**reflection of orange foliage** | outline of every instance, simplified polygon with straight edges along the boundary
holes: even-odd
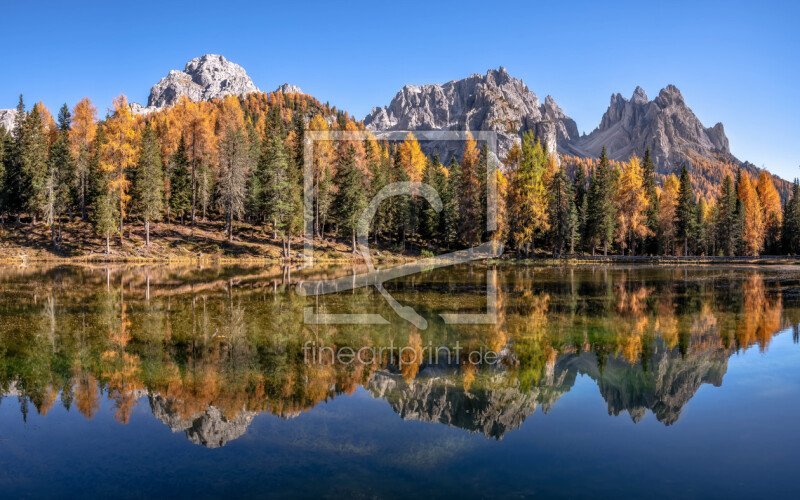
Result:
[[[759,343],[759,349],[763,352],[768,345],[773,334],[780,329],[781,321],[782,304],[779,296],[772,300],[767,297],[763,280],[758,274],[753,274],[743,285],[743,317],[739,322],[736,329],[736,340],[740,347],[746,348],[755,343]]]
[[[474,380],[477,372],[477,368],[474,364],[467,362],[461,366],[461,371],[463,379],[463,386],[465,391],[469,391],[470,387]]]
[[[409,382],[415,378],[419,370],[419,367],[422,360],[422,344],[421,337],[415,328],[409,335],[408,345],[401,349],[400,358],[400,365],[401,373],[406,382]]]
[[[658,309],[658,313],[655,327],[661,337],[669,348],[673,348],[677,345],[679,336],[678,333],[678,323],[675,314],[675,307],[670,296],[659,300]]]
[[[58,397],[58,390],[54,388],[50,383],[46,388],[42,398],[36,406],[38,411],[40,415],[45,417],[54,404]]]
[[[97,380],[90,374],[82,373],[74,378],[73,382],[75,386],[74,392],[74,396],[79,412],[88,419],[92,419],[100,407],[99,390],[99,386]]]

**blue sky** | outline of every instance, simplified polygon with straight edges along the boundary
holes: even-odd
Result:
[[[4,24],[0,108],[15,106],[20,91],[29,103],[42,99],[52,111],[65,101],[71,106],[83,96],[89,96],[104,110],[114,96],[124,92],[131,101],[145,102],[151,86],[172,69],[182,69],[188,60],[206,53],[218,53],[243,66],[259,88],[269,91],[285,81],[300,86],[304,91],[362,118],[372,107],[386,105],[403,85],[443,82],[503,65],[542,99],[549,93],[586,133],[597,126],[613,92],[629,97],[640,84],[652,100],[667,83],[675,84],[706,127],[722,121],[735,155],[791,179],[800,173],[800,2],[615,2],[479,2],[280,2],[276,3],[214,2],[89,2],[76,0],[68,2],[0,1]]]

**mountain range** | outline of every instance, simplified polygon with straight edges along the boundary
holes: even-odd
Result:
[[[636,88],[629,100],[618,93],[611,96],[610,103],[597,128],[587,135],[580,135],[577,125],[549,95],[542,102],[521,80],[511,76],[504,67],[441,84],[405,85],[387,106],[374,108],[363,120],[365,127],[377,133],[389,131],[454,130],[495,131],[498,135],[497,154],[504,155],[524,131],[532,131],[552,151],[579,158],[597,158],[604,146],[611,160],[626,161],[633,155],[643,156],[646,149],[650,149],[659,182],[686,163],[692,172],[696,192],[702,196],[716,196],[724,174],[734,174],[739,167],[755,177],[761,172],[752,163],[740,161],[731,154],[728,140],[721,122],[706,128],[686,103],[679,89],[671,84],[663,88],[655,99],[650,100],[641,86]],[[151,88],[146,106],[133,102],[130,107],[135,113],[146,114],[174,104],[181,95],[194,100],[208,100],[228,95],[245,95],[259,90],[243,68],[220,55],[209,54],[190,60],[182,71],[172,70]],[[461,146],[452,141],[442,142],[429,141],[421,144],[426,153],[438,152],[443,161],[460,153]],[[784,200],[789,196],[791,184],[773,175],[776,187]],[[11,130],[15,110],[0,110],[0,124]],[[275,91],[284,93],[303,93],[299,87],[285,83]]]

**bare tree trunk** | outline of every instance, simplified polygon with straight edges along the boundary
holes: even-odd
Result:
[[[110,255],[110,231],[107,231],[106,234],[106,254],[109,255]]]
[[[150,222],[148,218],[146,218],[145,221],[145,234],[146,246],[150,246]]]

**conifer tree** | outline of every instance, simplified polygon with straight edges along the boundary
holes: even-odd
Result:
[[[683,252],[684,256],[688,256],[690,240],[693,242],[696,229],[697,216],[695,212],[696,208],[694,202],[690,175],[685,165],[683,165],[680,173],[678,196],[675,213],[676,236],[683,244]]]
[[[523,135],[522,144],[522,157],[510,183],[509,192],[509,210],[511,234],[518,254],[524,253],[527,258],[535,252],[535,237],[549,229],[549,224],[547,218],[547,194],[544,179],[547,159],[540,142],[534,139],[533,133],[529,131]]]
[[[335,183],[338,187],[336,198],[336,218],[343,235],[351,237],[352,250],[354,254],[357,250],[356,241],[358,221],[367,204],[366,194],[369,188],[365,184],[365,178],[360,171],[356,163],[356,151],[353,145],[348,146],[339,162],[335,179]]]
[[[61,107],[59,115],[59,125],[56,139],[51,146],[48,161],[48,169],[45,184],[45,197],[44,212],[46,223],[51,227],[52,246],[56,248],[60,234],[60,223],[58,224],[59,230],[56,235],[56,225],[64,211],[68,209],[72,197],[70,189],[73,185],[71,176],[73,172],[73,161],[70,150],[68,133],[70,126],[70,114],[66,104]]]
[[[743,252],[747,255],[758,255],[763,248],[764,238],[764,226],[763,211],[758,194],[750,179],[749,175],[743,174],[738,189],[738,196],[742,209],[742,236]]]
[[[778,251],[781,239],[780,234],[782,222],[782,215],[780,195],[776,189],[772,180],[772,176],[767,172],[762,170],[759,175],[757,186],[757,191],[763,212],[764,229],[765,241],[763,246],[765,251],[769,254],[774,254]]]
[[[75,171],[73,175],[77,200],[82,220],[88,220],[87,208],[90,195],[89,190],[90,172],[89,165],[92,155],[92,149],[97,133],[97,110],[89,98],[83,98],[73,108],[71,125],[69,135],[71,149]]]
[[[614,197],[614,202],[617,214],[616,221],[616,227],[617,237],[623,253],[627,250],[631,254],[635,254],[637,242],[651,233],[647,223],[647,210],[649,206],[649,201],[643,180],[642,171],[638,158],[634,155],[629,161],[623,165]]]
[[[587,231],[593,254],[597,245],[603,245],[604,256],[608,254],[608,247],[613,241],[616,211],[613,203],[614,183],[614,174],[604,146],[595,173],[591,176],[588,199]]]
[[[585,241],[588,207],[588,194],[587,189],[588,183],[586,175],[586,170],[582,164],[577,164],[574,182],[575,204],[577,215],[577,227],[576,229],[578,234],[576,244],[583,249]]]
[[[674,174],[670,174],[665,180],[659,202],[660,206],[659,219],[659,245],[661,253],[668,255],[674,255],[675,251],[675,241],[676,237],[675,216],[677,210],[678,198],[678,194],[680,187],[678,179]]]
[[[421,212],[421,220],[420,229],[421,235],[425,240],[430,241],[438,236],[439,213],[436,212],[431,204],[424,202]],[[432,187],[441,197],[442,193],[441,164],[437,152],[433,158],[427,162],[423,175],[422,182]]]
[[[183,136],[181,137],[178,147],[172,156],[169,167],[169,182],[170,186],[168,203],[170,210],[176,217],[180,217],[180,223],[184,225],[184,220],[191,207],[191,180],[189,172],[189,161]]]
[[[5,218],[8,207],[8,194],[7,190],[8,186],[6,180],[6,164],[10,160],[13,142],[11,135],[6,131],[5,126],[0,125],[0,236],[5,228]]]
[[[229,242],[233,242],[233,220],[242,216],[247,195],[247,182],[252,166],[253,161],[245,133],[240,129],[229,129],[225,134],[219,148],[220,164],[217,184],[218,188],[220,209],[226,218],[226,230]]]
[[[15,116],[12,132],[12,146],[6,154],[8,158],[6,163],[6,201],[9,211],[16,214],[16,223],[19,224],[21,212],[25,209],[25,195],[26,189],[23,168],[23,154],[27,137],[27,115],[22,95],[20,94]]]
[[[91,199],[93,207],[92,222],[96,232],[106,238],[106,255],[110,254],[110,238],[115,235],[120,228],[117,224],[118,216],[118,205],[112,192],[107,187],[113,178],[111,173],[100,168],[102,160],[102,151],[106,141],[105,127],[98,127],[95,146],[89,165],[92,176],[90,186]]]
[[[162,160],[156,135],[150,124],[147,122],[141,140],[139,161],[136,170],[135,181],[133,186],[135,202],[144,221],[145,237],[145,245],[150,246],[150,221],[157,221],[161,219],[164,204],[163,187],[163,171]]]
[[[470,134],[466,141],[461,163],[461,176],[459,180],[459,207],[460,211],[459,232],[465,244],[469,247],[477,245],[482,239],[484,226],[481,225],[483,208],[481,204],[481,188],[482,184],[480,172],[480,155],[477,147],[477,143]]]
[[[38,214],[45,213],[48,196],[48,170],[47,155],[48,147],[47,134],[41,112],[40,107],[36,104],[28,115],[24,127],[23,138],[21,146],[21,170],[23,181],[23,187],[22,196],[25,201],[25,207],[31,215],[34,225]]]
[[[560,257],[567,248],[571,254],[574,250],[574,245],[577,234],[577,212],[575,208],[573,186],[563,169],[559,168],[552,177],[548,186],[549,198],[548,214],[550,223],[549,235],[553,246],[553,257]]]
[[[100,169],[111,174],[107,188],[112,192],[118,204],[119,228],[120,244],[124,236],[124,221],[126,210],[131,198],[129,192],[131,184],[129,170],[134,167],[138,156],[138,150],[139,140],[133,117],[125,96],[121,95],[113,100],[113,114],[105,120],[106,143],[102,145]]]
[[[646,225],[649,231],[648,235],[645,240],[645,251],[655,254],[658,250],[659,211],[660,213],[659,199],[656,186],[655,171],[649,148],[646,148],[645,155],[642,164],[642,174],[645,193],[648,203],[645,211]]]
[[[461,169],[457,159],[453,156],[447,170],[447,174],[444,180],[442,200],[443,204],[443,209],[439,218],[440,233],[448,249],[457,242],[458,236],[459,215],[460,211],[459,204],[459,199],[457,191],[459,186],[458,182],[461,177]]]
[[[269,180],[266,190],[266,198],[267,216],[273,223],[275,234],[281,238],[284,258],[289,258],[291,250],[290,243],[291,236],[299,233],[302,228],[302,205],[298,180],[296,179],[297,171],[290,164],[278,131],[273,131],[270,138],[268,165]]]
[[[731,256],[736,254],[738,229],[737,222],[737,196],[733,181],[730,175],[726,175],[722,185],[717,204],[716,233],[718,237],[718,248],[724,255]]]
[[[800,181],[796,178],[794,181],[791,197],[784,206],[783,210],[782,241],[783,251],[788,254],[795,255],[800,253]]]

